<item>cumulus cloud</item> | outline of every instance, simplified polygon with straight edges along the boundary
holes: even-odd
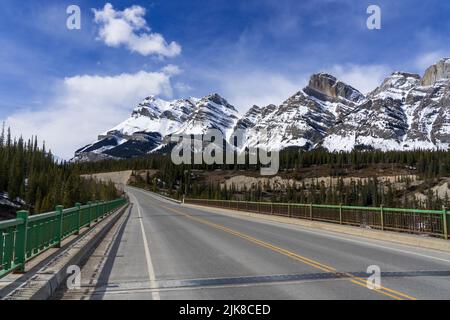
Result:
[[[74,156],[74,151],[86,144],[92,142],[98,134],[109,129],[129,116],[131,109],[142,99],[149,95],[160,95],[168,97],[172,96],[171,76],[163,72],[147,72],[141,71],[134,74],[123,74],[105,77],[88,75],[77,76],[64,79],[58,86],[57,95],[53,97],[46,108],[35,111],[31,110],[19,112],[11,115],[6,119],[6,123],[11,127],[15,135],[21,135],[27,138],[37,134],[40,140],[45,140],[48,147],[52,149],[53,153],[65,159],[69,159]]]
[[[363,93],[367,93],[373,90],[380,85],[387,76],[392,73],[392,69],[385,65],[363,65],[348,64],[344,65],[336,65],[331,68],[328,72],[332,74],[342,81],[354,87]]]
[[[146,9],[140,6],[135,5],[122,11],[115,10],[111,4],[107,3],[101,10],[93,9],[95,17],[94,21],[100,26],[99,31],[99,37],[107,46],[114,47],[124,46],[133,52],[136,52],[144,56],[155,55],[166,57],[173,57],[181,54],[181,46],[175,42],[168,43],[161,34],[152,32],[145,19]]]

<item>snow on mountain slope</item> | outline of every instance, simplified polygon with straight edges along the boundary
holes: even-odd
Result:
[[[254,105],[245,113],[243,117],[238,120],[234,129],[236,130],[239,129],[243,130],[254,127],[260,117],[263,110],[263,109],[258,106]]]
[[[164,136],[170,134],[179,129],[195,107],[195,102],[198,100],[194,98],[188,99],[183,99],[171,101],[165,101],[150,95],[133,110],[131,117],[104,134],[105,136],[112,132],[115,134],[120,133],[120,134],[129,136],[136,132],[157,132]]]
[[[232,132],[232,130],[238,121],[240,117],[239,113],[234,106],[230,105],[226,100],[216,93],[205,97],[201,99],[196,103],[195,108],[188,116],[180,128],[172,134],[186,134],[201,135],[206,133],[208,129],[216,129],[221,131],[224,136],[228,139]]]

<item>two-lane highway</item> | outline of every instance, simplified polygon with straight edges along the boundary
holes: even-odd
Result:
[[[133,206],[113,235],[103,247],[105,256],[100,265],[94,267],[89,262],[82,268],[82,275],[95,274],[95,280],[82,278],[83,289],[77,293],[66,291],[62,298],[107,299],[371,299],[450,299],[450,254],[436,251],[310,229],[298,226],[227,214],[221,210],[180,205],[139,189],[127,188]],[[381,269],[381,288],[377,290],[367,288],[367,269],[370,265]],[[103,255],[97,252],[91,259]]]

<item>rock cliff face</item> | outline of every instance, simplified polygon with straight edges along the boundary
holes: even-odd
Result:
[[[315,148],[324,148],[330,151],[349,151],[355,149],[404,150],[423,149],[448,149],[450,144],[450,59],[442,59],[426,70],[423,77],[407,72],[394,72],[388,77],[374,90],[365,96],[356,89],[326,73],[313,74],[307,86],[290,97],[280,105],[253,106],[241,117],[236,109],[218,94],[212,94],[201,99],[192,98],[166,101],[150,96],[140,103],[133,111],[131,117],[112,129],[100,135],[97,141],[76,151],[74,160],[89,161],[108,158],[124,158],[169,150],[167,143],[171,134],[187,134],[202,135],[209,129],[219,129],[228,140],[238,130],[244,130],[247,141],[243,147],[256,146],[271,150],[279,150],[292,147],[296,147],[308,150]]]
[[[450,79],[450,58],[446,58],[441,60],[435,64],[431,66],[425,71],[425,75],[422,79],[421,84],[423,86],[431,86],[435,84],[438,80],[446,79]]]
[[[334,76],[328,74],[322,73],[311,75],[308,87],[304,89],[311,94],[311,95],[333,101],[351,101],[355,103],[358,103],[364,100],[364,95],[354,88],[342,82],[337,80]]]

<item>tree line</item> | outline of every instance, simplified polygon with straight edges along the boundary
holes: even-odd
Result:
[[[450,164],[450,152],[421,150],[407,151],[390,151],[386,152],[373,150],[366,151],[356,150],[349,152],[328,152],[324,150],[307,151],[296,149],[290,149],[280,152],[280,172],[287,177],[300,180],[304,172],[313,172],[317,169],[321,175],[338,178],[334,184],[314,180],[311,184],[287,187],[282,190],[272,190],[267,186],[259,186],[249,190],[240,190],[236,187],[224,187],[222,183],[199,177],[195,171],[233,170],[256,174],[259,169],[258,165],[173,165],[169,155],[149,155],[145,157],[122,160],[110,160],[92,163],[83,163],[73,164],[80,172],[87,173],[127,170],[157,170],[157,175],[145,178],[135,175],[135,184],[158,192],[163,192],[177,198],[184,196],[223,199],[235,199],[259,201],[273,201],[330,204],[377,206],[382,205],[399,207],[440,209],[442,205],[450,205],[447,196],[440,196],[429,188],[425,191],[414,185],[408,176],[398,177],[399,181],[380,181],[374,168],[378,165],[388,166],[393,173],[402,170],[418,176],[425,186],[432,187],[442,178],[449,176]],[[344,179],[349,171],[374,172],[366,179],[357,179],[345,184]],[[425,192],[425,199],[412,196],[416,191]]]
[[[294,172],[304,168],[310,168],[316,166],[325,166],[328,170],[328,176],[340,176],[345,175],[345,169],[360,170],[378,164],[388,164],[396,167],[408,168],[424,178],[433,178],[447,176],[450,170],[450,151],[435,151],[422,150],[408,151],[364,151],[356,150],[348,152],[330,152],[322,150],[305,151],[301,149],[287,149],[280,152],[280,171],[289,171]],[[186,164],[177,166],[172,163],[170,155],[158,154],[152,154],[143,157],[119,160],[105,160],[97,162],[86,162],[74,164],[82,173],[92,173],[128,170],[161,169],[173,171],[187,170],[234,170],[259,171],[260,167],[252,164],[234,165],[225,164],[221,165],[190,165]]]
[[[33,213],[39,213],[52,211],[56,205],[62,204],[66,207],[73,207],[76,202],[84,203],[95,200],[111,200],[120,197],[119,192],[112,183],[106,184],[90,179],[81,178],[78,168],[65,162],[57,162],[51,151],[47,151],[45,143],[39,146],[37,137],[33,137],[28,140],[12,138],[10,129],[5,130],[4,124],[0,136],[0,192],[7,192],[9,199],[23,204],[23,207]]]

